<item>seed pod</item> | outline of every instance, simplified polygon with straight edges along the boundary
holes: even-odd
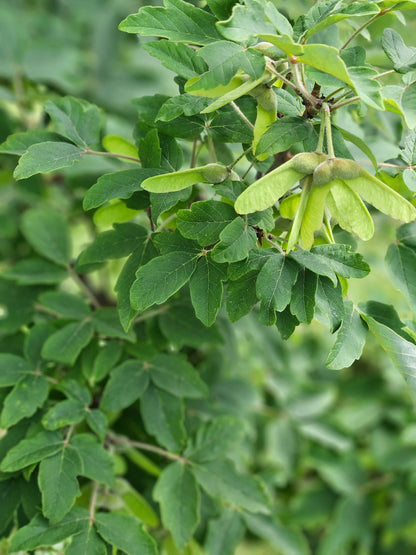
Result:
[[[340,227],[347,231],[355,234],[363,240],[368,240],[374,235],[374,223],[365,205],[356,193],[350,189],[346,183],[340,180],[335,180],[331,185],[330,191],[326,199],[326,203],[332,215],[338,223]]]
[[[154,176],[143,181],[141,185],[142,189],[155,193],[162,193],[178,191],[186,188],[198,183],[220,183],[226,179],[230,173],[227,168],[218,164],[209,164],[206,166]]]
[[[352,179],[358,177],[361,171],[361,168],[355,161],[341,158],[330,158],[321,163],[315,168],[314,173],[313,182],[315,186],[322,186],[336,179]]]
[[[294,156],[292,160],[293,162],[293,168],[297,171],[306,175],[314,173],[315,168],[329,158],[327,155],[320,153],[313,152],[307,153],[300,153]]]
[[[277,98],[276,94],[272,88],[266,85],[260,85],[253,90],[250,94],[256,99],[258,103],[264,110],[268,112],[272,112],[276,114],[277,110]]]
[[[293,169],[293,158],[287,162],[261,178],[246,189],[237,199],[234,207],[237,213],[242,214],[247,214],[266,209],[274,204],[294,185],[305,175]]]
[[[314,243],[314,233],[320,229],[322,225],[324,214],[326,198],[332,184],[327,184],[326,186],[320,187],[312,187],[312,189],[308,196],[306,207],[303,215],[300,234],[302,245],[305,249],[310,249]]]
[[[416,217],[416,208],[399,194],[377,178],[365,170],[361,168],[359,177],[352,179],[348,179],[346,183],[348,187],[361,196],[367,202],[382,212],[396,219],[406,222],[413,221]]]

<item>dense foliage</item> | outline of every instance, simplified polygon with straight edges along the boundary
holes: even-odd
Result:
[[[166,0],[163,6],[148,6],[125,18],[116,2],[93,24],[100,2],[59,4],[53,19],[46,1],[35,6],[22,1],[1,10],[0,37],[5,54],[0,64],[0,122],[2,163],[0,251],[3,259],[0,278],[0,525],[5,553],[45,548],[71,554],[222,554],[276,550],[281,554],[412,553],[415,547],[415,431],[413,405],[416,400],[416,328],[411,316],[416,306],[416,201],[416,49],[401,37],[400,24],[414,22],[415,1],[320,1],[304,10],[261,0],[192,2]],[[385,255],[392,285],[404,295],[400,312],[374,293],[360,303],[348,291],[350,278],[366,278],[371,266],[359,252],[367,240],[382,235],[393,219],[402,222]],[[161,39],[140,42],[140,47],[173,73],[178,94],[164,95],[166,77],[154,77],[156,92],[125,105],[126,90],[133,97],[145,72],[133,59],[137,39],[115,32],[115,20],[123,18],[120,31]],[[94,37],[94,47],[109,63],[81,57],[87,35]],[[39,38],[34,52],[18,20],[24,10],[28,35]],[[50,33],[38,35],[48,17]],[[354,365],[347,374],[333,372]]]

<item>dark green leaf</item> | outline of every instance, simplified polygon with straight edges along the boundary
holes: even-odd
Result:
[[[270,154],[274,154],[285,151],[291,147],[296,143],[305,140],[312,132],[312,126],[302,118],[298,117],[284,117],[286,118],[279,119],[268,128],[261,138],[256,149],[256,154],[261,154],[265,153]]]
[[[16,133],[9,136],[5,142],[0,145],[0,153],[9,154],[21,155],[28,150],[29,147],[35,144],[46,142],[55,142],[64,141],[64,138],[55,133],[41,129],[32,129],[28,131]]]
[[[131,288],[130,297],[133,308],[142,311],[154,304],[162,304],[182,287],[190,278],[196,267],[196,258],[193,253],[183,252],[173,252],[153,259],[144,266],[140,267],[136,275],[136,279]]]
[[[94,437],[89,434],[78,434],[72,438],[70,444],[78,453],[82,462],[82,469],[79,474],[90,479],[107,485],[114,488],[115,475],[114,477],[114,465],[112,457]]]
[[[72,166],[75,162],[79,162],[84,152],[82,149],[69,143],[47,141],[30,146],[28,150],[21,156],[19,163],[14,173],[14,177],[18,180],[27,178],[39,173],[47,173]]]
[[[251,271],[235,281],[229,281],[227,285],[226,310],[231,322],[234,322],[250,312],[252,308],[258,301],[256,293],[256,281],[259,273]]]
[[[38,479],[39,487],[42,493],[42,506],[43,514],[54,524],[58,523],[67,514],[74,504],[76,497],[80,495],[80,492],[76,476],[82,473],[82,462],[76,450],[69,445],[64,447],[61,451],[41,461],[39,468],[39,474]]]
[[[62,282],[68,275],[67,271],[61,267],[40,258],[29,258],[18,262],[13,266],[2,272],[2,278],[13,280],[22,285],[47,284],[56,284]]]
[[[341,276],[347,278],[364,278],[370,271],[370,267],[363,259],[362,255],[358,253],[352,253],[349,245],[342,245],[328,244],[326,245],[319,245],[313,248],[311,252],[325,258],[332,269]]]
[[[206,462],[202,464],[194,465],[192,469],[197,480],[208,495],[225,501],[237,507],[253,512],[268,513],[268,509],[269,501],[263,484],[253,476],[238,474],[232,462],[224,460],[222,461]]]
[[[212,259],[216,262],[222,263],[225,262],[235,262],[243,259],[247,257],[251,248],[255,245],[257,238],[256,234],[253,228],[247,225],[242,218],[238,217],[226,226],[220,234],[220,242],[216,245],[212,251]]]
[[[149,52],[153,56],[159,59],[165,67],[169,69],[185,79],[189,79],[197,76],[206,71],[207,67],[204,61],[198,56],[196,51],[181,43],[176,44],[167,40],[163,40],[156,42],[149,42],[143,45],[143,48]]]
[[[226,273],[222,266],[213,262],[209,253],[199,259],[196,269],[190,280],[190,290],[191,300],[197,317],[204,325],[208,327],[215,323],[218,311],[221,307],[223,292],[223,283],[226,279]]]
[[[90,320],[84,320],[65,325],[64,327],[50,336],[46,341],[42,349],[42,357],[47,360],[51,360],[69,365],[73,365],[82,350],[91,340],[94,332],[94,327]]]
[[[106,543],[99,537],[94,527],[92,522],[85,522],[81,531],[74,535],[70,544],[65,550],[65,555],[107,555],[108,552]]]
[[[168,122],[180,116],[180,115],[191,116],[200,113],[204,108],[208,106],[211,101],[210,98],[192,96],[192,95],[184,93],[178,96],[170,98],[163,104],[158,113],[157,120]]]
[[[326,364],[330,369],[338,370],[344,368],[349,367],[354,361],[360,357],[364,346],[367,333],[367,330],[359,314],[351,301],[345,301],[345,315],[337,335],[337,338],[328,356]]]
[[[21,224],[23,234],[29,243],[35,250],[39,254],[47,258],[60,265],[65,266],[70,262],[72,249],[69,229],[64,219],[58,212],[48,209],[31,209],[24,213]]]
[[[124,552],[128,555],[157,555],[158,551],[154,540],[144,529],[140,521],[133,516],[118,514],[114,513],[98,513],[95,518],[95,525],[99,534],[111,545],[113,545]]]
[[[112,340],[102,347],[95,358],[93,365],[89,365],[83,372],[91,384],[99,383],[110,371],[118,361],[122,353],[122,346],[120,342],[115,340]]]
[[[56,453],[62,449],[63,440],[61,435],[56,432],[39,432],[36,436],[20,441],[16,446],[11,449],[1,463],[1,470],[5,472],[12,472],[24,468]]]
[[[177,220],[177,228],[184,237],[197,240],[201,246],[207,246],[216,242],[224,228],[234,220],[236,215],[235,212],[231,206],[222,202],[213,200],[194,202],[189,210],[179,210]]]
[[[14,479],[10,480],[3,480],[0,484],[0,531],[3,532],[7,527],[14,516],[16,508],[18,507],[21,502],[20,487],[19,481]]]
[[[184,426],[184,406],[182,400],[153,386],[149,386],[142,396],[141,401],[141,412],[146,430],[149,434],[153,435],[157,438],[158,442],[170,450],[175,452],[180,451],[184,444],[186,437],[186,432]]]
[[[137,191],[142,192],[147,195],[141,188],[141,183],[148,178],[163,173],[162,170],[139,168],[140,169],[128,170],[102,175],[98,180],[86,193],[84,198],[83,205],[84,210],[88,210],[96,208],[109,201],[116,198],[125,199],[129,198]]]
[[[87,147],[93,145],[97,145],[99,141],[101,118],[99,110],[96,106],[91,104],[86,101],[69,96],[56,100],[48,100],[45,105],[45,110],[50,116],[53,121],[58,132],[67,137],[76,144],[82,147]]]
[[[32,364],[20,357],[12,354],[2,353],[0,355],[0,387],[6,387],[15,385],[21,378],[25,376],[33,370]]]
[[[331,332],[335,331],[341,323],[345,313],[341,283],[338,281],[336,288],[328,278],[322,276],[318,276],[318,285],[316,293],[316,306],[328,319],[330,326]]]
[[[91,429],[98,437],[103,442],[107,434],[108,428],[108,421],[104,413],[100,410],[96,409],[88,410],[86,416],[86,421],[88,425]]]
[[[161,151],[159,137],[157,128],[153,128],[140,140],[138,145],[139,149],[141,164],[143,168],[159,168],[161,164]]]
[[[49,430],[55,430],[71,424],[76,424],[82,421],[86,415],[86,407],[80,401],[69,399],[60,402],[55,405],[43,416],[42,423],[45,428]]]
[[[315,296],[317,288],[317,283],[318,275],[306,269],[301,269],[298,274],[297,280],[293,288],[292,297],[290,301],[290,312],[296,317],[299,322],[308,324],[313,320],[315,305]]]
[[[75,507],[58,524],[51,524],[47,519],[40,515],[38,515],[28,524],[22,528],[13,536],[10,548],[12,552],[24,550],[33,550],[39,547],[46,546],[48,547],[56,544],[69,537],[79,533],[88,521],[88,510],[80,507]]]
[[[123,339],[130,341],[135,341],[135,335],[133,331],[125,332],[122,327],[120,321],[116,307],[101,307],[93,312],[92,322],[95,327],[97,332],[107,337]]]
[[[277,519],[266,515],[254,514],[246,514],[244,516],[244,521],[250,531],[256,535],[264,539],[276,548],[281,553],[285,555],[309,555],[310,551],[306,541],[302,534],[285,526]]]
[[[49,382],[45,376],[31,373],[22,377],[16,384],[12,390],[7,396],[4,401],[0,421],[3,428],[8,428],[23,419],[31,416],[36,412],[37,408],[42,406],[48,397],[49,389]]]
[[[198,429],[194,439],[187,447],[183,455],[198,463],[214,460],[228,455],[232,451],[233,447],[243,439],[244,433],[244,426],[242,421],[231,415],[226,415],[217,417],[209,422],[202,424]]]
[[[204,546],[207,553],[211,555],[233,555],[238,545],[244,536],[245,528],[237,511],[230,508],[225,508],[219,518],[209,521],[207,534]]]
[[[199,45],[208,44],[221,38],[215,26],[215,17],[208,13],[182,0],[165,0],[165,7],[149,7],[141,8],[138,14],[128,16],[119,26],[120,30],[130,33],[138,33],[144,36],[155,36],[167,38],[174,42],[184,42]]]
[[[293,333],[299,322],[296,317],[291,314],[289,306],[281,312],[275,312],[276,322],[276,326],[281,336],[284,340],[288,339]]]
[[[42,305],[53,312],[65,318],[79,320],[87,317],[92,313],[88,305],[84,300],[77,296],[63,292],[51,291],[40,295],[39,300]]]
[[[130,405],[140,397],[146,389],[149,383],[149,373],[140,361],[128,360],[112,370],[110,377],[106,385],[100,405],[103,410],[118,411]]]
[[[199,376],[198,372],[194,368],[186,359],[185,355],[163,354],[158,355],[149,362],[146,363],[146,367],[151,379],[156,386],[178,397],[185,397],[194,398],[205,397],[208,393],[208,388]]]
[[[192,473],[187,466],[179,462],[175,462],[167,467],[159,477],[154,490],[154,498],[161,504],[161,511],[162,521],[165,527],[171,532],[176,545],[180,549],[184,548],[186,544],[191,538],[194,531],[199,521],[200,494],[198,486]],[[177,503],[178,499],[187,499],[179,512],[177,509]]]

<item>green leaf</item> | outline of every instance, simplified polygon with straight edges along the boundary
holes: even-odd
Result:
[[[406,246],[415,249],[416,247],[416,222],[412,222],[401,226],[397,229],[396,235],[398,240]]]
[[[223,283],[226,279],[226,273],[222,266],[215,263],[211,258],[209,253],[199,259],[195,271],[192,275],[190,281],[190,290],[191,300],[197,317],[205,326],[209,327],[214,324],[219,310],[221,307],[223,292]]]
[[[168,99],[161,107],[157,115],[157,120],[168,122],[182,115],[191,116],[199,113],[211,102],[210,99],[202,97],[196,97],[186,93],[181,94],[181,95]]]
[[[297,279],[299,268],[297,264],[289,258],[279,253],[276,253],[270,257],[261,269],[257,277],[256,286],[257,297],[260,299],[263,313],[270,313],[274,316],[270,320],[263,322],[267,325],[272,325],[276,319],[274,312],[277,311],[281,312],[289,304],[292,293],[292,289]]]
[[[22,231],[26,239],[38,254],[45,257],[62,266],[66,266],[70,263],[72,247],[69,228],[65,220],[58,212],[48,209],[30,209],[25,212],[22,218],[21,225]]]
[[[117,293],[117,302],[120,321],[124,329],[128,331],[132,321],[138,311],[133,309],[130,300],[130,289],[136,278],[136,273],[139,267],[145,264],[158,254],[149,235],[147,239],[143,243],[138,245],[136,249],[127,260],[120,273],[115,286],[115,290]]]
[[[212,259],[216,262],[222,263],[225,262],[235,262],[243,259],[247,257],[251,248],[255,245],[257,238],[256,234],[253,228],[246,223],[242,218],[238,217],[226,226],[220,234],[220,242],[216,245],[212,251]]]
[[[118,361],[122,353],[122,346],[120,342],[115,340],[112,340],[105,344],[99,351],[94,361],[93,365],[90,365],[83,371],[84,375],[92,385],[101,381],[108,374]]]
[[[202,464],[193,465],[192,469],[197,480],[208,495],[214,498],[223,500],[237,507],[253,512],[269,513],[269,501],[263,484],[258,480],[252,476],[237,473],[233,464],[229,461],[224,460],[222,461],[206,462]]]
[[[295,251],[291,251],[290,258],[294,259],[299,264],[321,276],[328,277],[333,283],[335,287],[338,282],[337,277],[335,272],[326,257],[320,255],[312,251],[297,250]]]
[[[160,216],[168,211],[172,208],[183,202],[188,200],[192,193],[192,189],[188,188],[187,189],[169,193],[151,193],[150,197],[152,208],[152,215],[153,221],[157,221]]]
[[[71,424],[76,424],[82,421],[86,415],[86,407],[80,402],[76,400],[70,399],[59,402],[44,415],[42,419],[42,425],[49,430],[55,430]]]
[[[219,97],[203,110],[202,110],[200,114],[211,113],[217,110],[247,94],[265,81],[265,77],[263,76],[255,80],[251,79],[243,81],[237,77],[235,78],[225,87],[220,86],[215,89],[205,89],[193,90],[192,93],[197,95],[208,96],[208,90],[210,91],[211,95]],[[192,85],[195,79],[193,79],[188,81],[185,87],[185,91],[188,92],[188,86]]]
[[[400,155],[407,164],[414,165],[416,164],[416,128],[408,133],[405,139],[404,144],[404,149],[402,150]]]
[[[159,168],[161,164],[161,153],[160,142],[157,128],[152,128],[139,142],[139,148],[140,154],[141,164],[143,168]]]
[[[236,321],[250,312],[252,308],[258,301],[256,293],[256,283],[258,272],[253,271],[246,274],[234,281],[229,281],[227,285],[226,308],[228,316],[231,322],[235,322]]]
[[[114,487],[115,482],[113,458],[94,437],[89,434],[77,434],[71,439],[70,444],[78,453],[82,462],[82,469],[80,474],[94,481],[105,484],[110,487]]]
[[[149,362],[145,363],[151,379],[156,386],[178,397],[199,398],[208,395],[208,389],[205,383],[201,379],[198,372],[194,368],[187,360],[184,355],[176,354],[162,354],[158,355]]]
[[[147,525],[154,528],[159,526],[159,518],[155,511],[146,499],[127,482],[121,482],[122,492],[122,498],[129,511]],[[120,480],[118,480],[117,485],[120,485]]]
[[[358,253],[350,252],[351,248],[349,245],[343,245],[327,244],[325,245],[319,245],[313,248],[311,252],[319,257],[323,257],[334,271],[341,276],[347,278],[364,278],[370,271],[370,267],[363,259],[362,255]]]
[[[131,288],[130,295],[132,307],[140,311],[142,311],[154,304],[162,304],[182,287],[188,281],[195,270],[197,264],[195,254],[186,252],[173,252],[155,258],[145,265],[139,268],[136,275],[136,279]]]
[[[92,322],[95,327],[97,332],[107,337],[123,339],[132,342],[134,342],[136,338],[134,331],[125,332],[122,327],[120,321],[116,307],[102,307],[97,309],[93,313]]]
[[[20,485],[18,480],[3,480],[0,484],[0,499],[1,503],[0,508],[0,531],[3,532],[8,526],[10,522],[15,515],[15,511],[21,502],[21,498]]]
[[[66,325],[62,328],[51,335],[46,341],[42,349],[42,357],[47,360],[51,360],[65,364],[73,365],[83,348],[89,343],[93,336],[94,331],[94,327],[90,320],[85,320],[72,323]]]
[[[414,313],[416,310],[416,253],[410,247],[399,245],[393,243],[389,246],[385,259],[387,267],[389,271],[391,281],[394,286],[401,291],[408,301]]]
[[[108,428],[108,422],[107,418],[104,413],[100,410],[96,409],[88,410],[86,416],[86,421],[88,425],[91,429],[98,437],[103,442],[107,434]]]
[[[208,530],[205,541],[204,547],[207,553],[211,555],[233,555],[236,549],[243,537],[245,532],[245,528],[237,511],[230,508],[225,508],[219,518],[210,520],[208,526]]]
[[[265,67],[265,62],[263,54],[253,49],[246,49],[241,45],[227,41],[218,41],[205,46],[198,51],[198,55],[202,57],[209,66],[209,71],[205,72],[188,87],[188,92],[200,89],[211,89],[215,88],[219,85],[227,85],[240,69],[255,79],[262,77]]]
[[[415,364],[416,356],[416,346],[401,337],[385,325],[378,322],[369,316],[362,315],[370,330],[391,359],[393,363],[403,376],[408,386],[412,396],[413,402],[416,403],[416,368]]]
[[[189,210],[179,210],[177,214],[177,227],[180,232],[185,238],[197,240],[201,246],[207,246],[216,242],[224,228],[234,220],[236,215],[235,212],[231,206],[223,202],[212,200],[193,202]]]
[[[98,513],[95,518],[95,525],[99,534],[105,541],[123,551],[128,555],[156,555],[158,552],[156,544],[152,537],[145,531],[140,521],[134,517],[129,515],[113,513]]]
[[[22,155],[27,151],[29,147],[35,144],[46,142],[57,142],[64,141],[63,137],[55,133],[41,129],[33,129],[23,132],[19,132],[8,136],[7,140],[0,145],[0,153],[5,154],[9,154]]]
[[[42,494],[42,506],[43,514],[54,524],[58,523],[67,514],[74,504],[76,499],[80,494],[78,483],[76,476],[82,473],[82,462],[76,450],[69,445],[64,447],[61,451],[41,461],[39,468],[38,484]]]
[[[230,16],[233,7],[235,3],[235,0],[207,0],[207,4],[216,17],[220,20],[225,19]]]
[[[77,145],[83,147],[87,147],[99,144],[99,138],[101,119],[99,109],[86,101],[69,96],[55,100],[48,100],[45,104],[45,110],[50,116],[58,132],[67,137]]]
[[[62,449],[63,440],[61,435],[56,432],[46,432],[42,431],[35,436],[21,441],[7,453],[0,466],[1,470],[5,472],[11,472],[22,469],[56,453]]]
[[[81,531],[74,535],[70,544],[65,550],[65,555],[107,555],[108,552],[106,543],[100,538],[95,529],[92,522],[85,522]]]
[[[90,316],[91,311],[87,303],[79,297],[71,294],[59,291],[50,291],[40,295],[39,300],[44,307],[59,315],[64,318],[73,319],[82,319]]]
[[[148,236],[148,231],[143,227],[134,223],[128,222],[121,224],[115,224],[114,229],[100,233],[93,243],[88,246],[81,254],[78,260],[77,264],[93,264],[103,262],[110,259],[121,258],[128,256],[137,248],[137,244],[146,240]]]
[[[31,416],[36,412],[37,408],[42,406],[48,397],[49,389],[49,383],[46,377],[35,373],[31,373],[22,377],[16,384],[13,389],[4,400],[3,404],[3,408],[0,421],[3,428],[8,428],[23,419]]]
[[[406,86],[402,96],[402,105],[408,127],[413,129],[416,125],[416,81]]]
[[[276,88],[275,93],[277,97],[277,112],[286,116],[294,117],[299,116],[304,112],[304,108],[299,97],[295,95],[284,89],[274,87]]]
[[[350,67],[348,71],[354,86],[355,91],[361,100],[371,107],[380,110],[384,110],[384,104],[381,92],[381,84],[374,78],[379,74],[375,69],[364,66],[362,67],[356,66],[358,67]]]
[[[276,28],[266,18],[264,7],[263,3],[257,0],[249,0],[243,5],[238,4],[234,6],[232,13],[228,20],[219,22],[217,25],[219,32],[227,39],[233,41],[246,43],[252,37],[259,33],[269,32],[274,33]]]
[[[296,530],[292,530],[284,525],[277,519],[266,515],[254,514],[249,514],[245,513],[243,517],[245,523],[250,531],[254,534],[264,539],[268,542],[284,555],[309,555],[310,551],[307,542],[301,533]]]
[[[281,336],[284,340],[288,339],[293,333],[299,322],[296,317],[291,314],[289,306],[281,312],[275,312],[276,322],[276,326]]]
[[[14,177],[18,180],[27,178],[39,173],[47,173],[72,166],[75,162],[79,162],[84,152],[82,149],[70,143],[47,141],[30,146],[28,150],[22,155],[14,172]]]
[[[290,301],[290,312],[296,317],[299,322],[308,324],[313,320],[315,305],[315,296],[317,288],[317,274],[313,273],[306,269],[300,269],[296,282],[293,288],[292,297]]]
[[[387,28],[383,30],[382,39],[382,46],[384,51],[393,64],[395,71],[402,73],[406,73],[416,68],[416,48],[412,47],[407,47],[399,33],[398,33],[393,29]]]
[[[20,285],[51,284],[56,284],[62,282],[68,275],[66,270],[61,267],[40,258],[28,258],[18,262],[13,266],[2,272],[2,278],[7,279],[14,280]]]
[[[335,288],[333,284],[328,278],[322,276],[318,276],[318,285],[316,293],[316,306],[318,310],[326,316],[329,322],[331,333],[335,331],[340,326],[345,314],[341,282],[340,284],[339,280]]]
[[[257,155],[265,153],[270,154],[275,154],[286,150],[296,143],[306,139],[312,134],[312,126],[306,122],[304,118],[296,117],[285,117],[271,124],[258,143],[256,150]],[[279,109],[279,99],[278,101],[278,111]]]
[[[144,44],[143,48],[153,56],[159,59],[165,67],[183,78],[188,79],[198,76],[206,71],[207,67],[204,61],[197,54],[197,52],[191,49],[187,45],[180,43],[176,44],[167,40],[161,40],[157,42],[149,42]]]
[[[364,346],[367,333],[367,329],[363,323],[359,314],[351,301],[345,301],[345,315],[337,335],[337,338],[328,356],[326,363],[327,367],[334,370],[339,370],[350,366],[354,361],[360,357]]]
[[[123,409],[130,405],[140,398],[146,389],[149,383],[149,373],[144,367],[142,362],[135,360],[127,360],[112,370],[110,377],[105,387],[102,399],[101,398],[100,409],[107,411],[118,411]]]
[[[33,367],[31,363],[20,357],[13,354],[0,353],[0,387],[6,387],[15,385],[20,379],[24,377],[32,371]]]
[[[231,415],[224,415],[215,418],[199,427],[194,438],[188,445],[184,452],[184,456],[194,462],[199,463],[210,461],[227,456],[236,444],[241,442],[245,434],[243,422],[239,419]]]
[[[174,42],[182,42],[199,45],[210,44],[208,43],[222,39],[215,26],[215,17],[207,12],[200,9],[182,0],[165,0],[165,7],[145,7],[140,9],[138,14],[130,15],[120,23],[119,29],[128,33],[136,33],[146,36],[154,36],[166,38]]]
[[[200,494],[198,486],[192,473],[187,466],[179,462],[175,462],[167,467],[159,477],[153,493],[154,499],[160,503],[162,520],[163,524],[171,533],[175,543],[179,549],[183,549],[192,536],[199,522],[200,498]],[[177,510],[177,503],[178,499],[186,499],[186,503],[183,504],[180,511]]]
[[[150,434],[155,436],[158,442],[169,450],[175,452],[181,451],[186,438],[186,432],[184,426],[184,406],[183,401],[179,398],[161,390],[153,386],[149,386],[142,396],[141,401],[141,412],[146,431]]]
[[[146,194],[141,187],[141,183],[148,178],[163,173],[162,170],[143,168],[128,170],[102,175],[93,186],[89,188],[84,197],[83,206],[84,210],[89,210],[100,206],[113,199],[125,199],[129,198],[136,192],[142,192],[144,196]]]
[[[51,524],[47,519],[40,515],[36,515],[31,522],[17,531],[17,533],[13,535],[10,547],[11,551],[33,550],[43,546],[48,547],[56,544],[71,536],[80,533],[88,520],[88,511],[80,507],[74,507],[58,524]]]

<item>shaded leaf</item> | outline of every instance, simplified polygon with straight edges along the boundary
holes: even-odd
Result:
[[[364,346],[367,333],[367,329],[363,323],[359,314],[351,301],[345,301],[345,315],[337,335],[337,338],[328,356],[326,363],[327,367],[331,369],[337,370],[348,367],[357,359],[360,357]]]

